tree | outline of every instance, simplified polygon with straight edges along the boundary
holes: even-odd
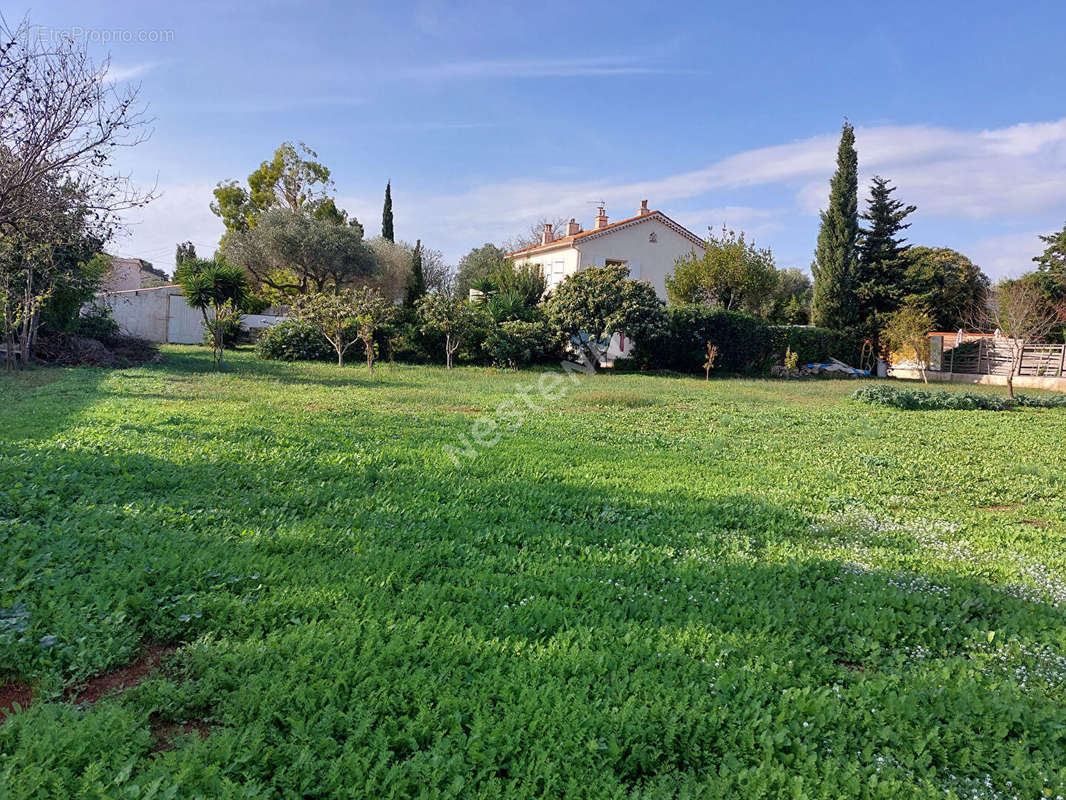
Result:
[[[704,304],[728,310],[745,310],[756,314],[768,303],[779,281],[772,253],[745,241],[745,236],[723,228],[720,237],[709,231],[706,249],[702,256],[693,252],[678,259],[673,274],[666,278],[666,287],[669,301],[673,304]]]
[[[337,355],[337,364],[342,367],[344,363],[344,355],[351,346],[361,339],[359,328],[355,321],[356,311],[355,290],[349,289],[332,292],[314,291],[298,296],[293,302],[291,309],[292,318],[308,323],[322,334],[333,347]],[[368,367],[372,362],[371,355],[368,355]]]
[[[504,259],[489,277],[496,291],[502,294],[509,294],[517,296],[521,303],[528,308],[533,308],[541,301],[547,286],[541,267],[537,264],[525,263],[516,266],[510,259]]]
[[[404,299],[404,305],[408,308],[415,308],[419,299],[426,294],[426,283],[423,268],[423,256],[421,240],[419,239],[414,247],[411,258],[411,267]]]
[[[391,191],[391,181],[388,181],[386,186],[382,217],[382,237],[391,242],[395,242],[394,229],[393,209]]]
[[[592,352],[593,366],[608,348],[612,335],[618,331],[638,342],[648,343],[665,332],[665,321],[662,302],[657,296],[653,287],[648,282],[630,279],[628,268],[622,264],[603,267],[590,267],[570,275],[556,288],[545,304],[547,316],[556,329],[566,334],[574,344],[587,345]]]
[[[504,252],[509,253],[524,249],[541,243],[545,225],[550,223],[556,237],[562,236],[570,219],[560,216],[552,217],[542,216],[522,232],[503,241],[501,245]]]
[[[4,298],[3,317],[8,368],[17,354],[23,367],[33,357],[41,324],[48,319],[57,331],[62,330],[97,289],[106,264],[94,258],[111,232],[109,227],[101,227],[101,217],[87,206],[86,196],[79,186],[69,181],[59,184],[53,176],[43,178],[36,192],[36,207],[32,215],[22,219],[18,225],[0,228],[0,290]]]
[[[239,266],[213,260],[196,259],[184,261],[176,270],[175,278],[181,287],[185,301],[191,306],[200,310],[206,330],[210,332],[212,339],[212,356],[217,367],[224,367],[223,360],[224,337],[226,327],[232,320],[239,319],[241,307],[248,295],[247,277]]]
[[[985,304],[979,309],[979,324],[988,329],[998,330],[1007,340],[1011,361],[1007,382],[1009,397],[1014,398],[1013,380],[1020,368],[1025,346],[1034,342],[1043,341],[1062,321],[1065,312],[1062,307],[1055,308],[1048,305],[1037,283],[1024,277],[1020,279],[1002,281],[987,296]]]
[[[855,286],[858,299],[858,317],[865,334],[873,343],[875,352],[879,351],[879,333],[888,316],[899,307],[903,296],[906,264],[903,257],[909,248],[900,233],[910,226],[903,220],[917,209],[914,205],[905,205],[891,196],[895,190],[886,179],[876,175],[872,180],[871,192],[866,213],[861,217],[871,224],[862,230],[859,242]]]
[[[895,352],[913,351],[919,364],[923,381],[928,382],[926,372],[929,355],[929,339],[928,334],[933,328],[933,318],[924,307],[914,301],[905,305],[886,318],[882,337],[887,347]]]
[[[807,325],[810,319],[811,281],[808,275],[798,268],[787,268],[778,271],[778,283],[765,314],[768,321],[776,324],[791,325]]]
[[[197,257],[194,244],[190,241],[186,241],[178,244],[176,247],[175,260],[175,265],[179,266],[184,262],[188,260],[195,260]]]
[[[245,268],[256,282],[277,295],[273,300],[311,292],[332,291],[365,283],[378,277],[378,264],[373,253],[354,227],[333,224],[293,210],[276,208],[263,213],[253,228],[231,231],[224,239],[222,251],[227,261]]]
[[[493,244],[487,243],[478,248],[474,248],[460,260],[455,280],[454,290],[456,294],[462,297],[468,296],[471,284],[480,279],[487,278],[498,272],[507,259],[507,252]]]
[[[80,198],[83,207],[102,228],[118,212],[147,203],[154,195],[137,191],[126,176],[108,170],[118,147],[133,147],[147,139],[151,132],[135,87],[120,88],[108,80],[109,58],[97,64],[89,57],[86,41],[69,36],[44,37],[25,19],[12,30],[0,16],[0,229],[6,231],[49,211],[41,203],[41,194],[69,183]]]
[[[837,169],[830,182],[829,207],[821,213],[821,223],[813,268],[814,283],[812,302],[812,318],[816,325],[841,330],[852,328],[858,321],[856,310],[856,247],[859,230],[857,212],[857,178],[858,162],[853,127],[846,121],[843,127],[837,155]]]
[[[226,228],[226,236],[233,232],[245,232],[256,226],[261,216],[271,209],[283,209],[308,215],[320,221],[355,228],[362,238],[362,227],[354,217],[349,219],[346,212],[338,208],[331,194],[334,186],[329,169],[317,160],[317,154],[303,143],[284,142],[279,146],[270,160],[261,162],[260,166],[248,176],[247,188],[232,180],[219,183],[213,193],[215,198],[210,206],[213,213],[221,218]]]
[[[1036,272],[1030,274],[1030,279],[1039,287],[1046,304],[1052,308],[1066,306],[1066,224],[1062,230],[1039,238],[1047,245],[1042,254],[1032,259],[1039,265]],[[1057,325],[1054,333],[1057,338],[1063,338],[1066,333],[1065,325]]]
[[[471,333],[484,325],[485,315],[481,309],[461,298],[438,293],[423,297],[418,306],[419,315],[422,321],[422,332],[428,335],[444,336],[446,367],[451,370],[453,363],[453,355]]]
[[[443,253],[439,250],[423,246],[422,251],[422,265],[426,288],[427,292],[438,292],[451,293],[453,288],[454,276],[452,267],[446,264]]]
[[[351,302],[354,313],[354,320],[357,327],[358,335],[365,347],[368,371],[373,374],[377,350],[374,336],[391,321],[396,307],[376,290],[370,287],[351,291]]]
[[[971,320],[972,310],[983,305],[990,284],[987,276],[963,254],[951,249],[916,246],[907,249],[902,258],[904,265],[902,284],[904,304],[917,305],[927,310],[933,318],[932,329],[944,331],[963,329]]]

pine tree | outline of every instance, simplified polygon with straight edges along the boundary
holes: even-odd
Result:
[[[409,308],[415,308],[417,303],[427,292],[424,274],[421,242],[419,238],[416,243],[412,256],[411,271],[407,284],[405,292],[404,305]]]
[[[841,330],[851,328],[857,323],[855,282],[856,262],[856,244],[859,231],[857,209],[857,153],[854,146],[854,128],[845,121],[838,150],[836,171],[830,182],[829,208],[821,213],[821,225],[812,269],[814,278],[812,314],[815,325]]]
[[[871,224],[861,230],[856,287],[858,298],[858,322],[877,349],[880,331],[889,316],[900,307],[905,293],[905,281],[906,263],[903,256],[909,247],[900,233],[910,226],[904,219],[917,209],[912,205],[905,205],[891,196],[895,189],[886,178],[874,176],[867,211],[861,218]]]
[[[394,226],[392,202],[391,191],[391,181],[389,181],[386,186],[382,219],[382,237],[391,242],[395,242],[394,233]]]

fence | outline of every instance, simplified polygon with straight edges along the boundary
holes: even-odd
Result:
[[[1014,341],[1001,337],[984,337],[946,349],[942,338],[933,336],[931,343],[932,358],[931,369],[952,373],[996,375],[1010,375],[1014,364]],[[1020,376],[1045,377],[1066,377],[1066,345],[1041,343],[1023,346],[1019,365],[1013,374]]]

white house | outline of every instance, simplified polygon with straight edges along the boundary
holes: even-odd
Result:
[[[541,266],[549,289],[556,287],[568,276],[586,267],[622,264],[628,266],[631,278],[649,281],[661,298],[666,299],[665,278],[672,273],[678,258],[694,253],[702,256],[706,246],[703,240],[658,210],[650,210],[645,199],[636,216],[610,224],[604,208],[600,207],[592,229],[584,232],[574,219],[569,220],[565,233],[553,231],[550,224],[545,224],[540,243],[509,254],[516,265],[537,264]]]

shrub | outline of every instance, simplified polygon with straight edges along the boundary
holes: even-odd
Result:
[[[976,410],[1007,411],[1017,407],[1028,407],[1047,408],[1066,407],[1066,395],[1043,397],[1018,395],[1014,399],[992,395],[965,392],[929,391],[901,388],[883,385],[873,385],[860,388],[851,395],[852,399],[871,404],[910,410]]]
[[[325,337],[313,326],[305,322],[293,320],[286,320],[275,325],[263,332],[256,345],[257,356],[264,359],[291,361],[316,360],[335,360],[335,350]]]
[[[233,349],[246,339],[246,331],[240,327],[240,317],[228,316],[219,321],[218,326],[222,346],[227,349]],[[210,347],[215,346],[215,335],[211,328],[205,328],[203,339],[203,345]]]
[[[78,317],[72,321],[70,333],[76,336],[98,340],[105,343],[119,335],[119,325],[113,318],[110,307],[103,305],[93,305],[88,308]]]
[[[484,347],[489,358],[494,365],[513,369],[548,359],[561,353],[561,337],[553,334],[548,324],[544,322],[507,321],[495,326],[489,330]]]

